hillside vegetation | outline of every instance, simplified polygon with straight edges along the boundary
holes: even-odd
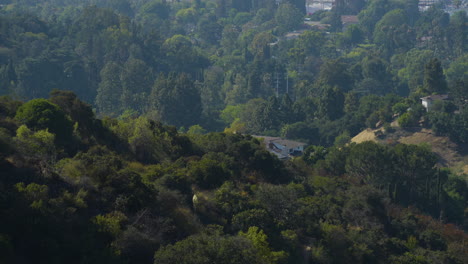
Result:
[[[414,264],[431,263],[464,264],[468,258],[468,191],[465,152],[460,150],[468,144],[467,15],[464,10],[448,13],[442,3],[421,11],[416,0],[337,0],[332,10],[306,14],[305,0],[201,0],[187,1],[137,0],[0,0],[0,263],[61,263],[184,264],[227,263],[383,263]],[[260,140],[249,135],[282,137],[308,143],[303,155],[283,162],[266,150]],[[350,140],[364,130],[374,131],[379,126],[383,132],[369,133],[359,145]],[[445,100],[435,100],[429,110],[422,106],[420,98],[434,95]],[[463,8],[464,0],[452,3]],[[400,128],[392,128],[396,118]]]
[[[351,139],[351,142],[356,143],[361,143],[367,141],[371,141],[383,144],[394,144],[401,143],[405,144],[424,145],[428,146],[438,157],[438,167],[450,167],[455,172],[462,175],[464,174],[468,175],[468,159],[467,150],[465,145],[458,145],[452,141],[446,136],[437,136],[431,129],[417,129],[409,130],[401,129],[397,127],[392,127],[389,132],[382,128],[374,129],[366,129]]]
[[[394,263],[464,263],[468,256],[466,241],[468,188],[466,181],[449,170],[436,168],[438,157],[426,146],[398,144],[389,147],[370,142],[330,148],[310,146],[302,157],[282,162],[265,150],[260,141],[250,136],[227,133],[179,133],[174,128],[140,116],[100,120],[95,118],[89,105],[82,102],[71,92],[57,91],[48,99],[35,99],[24,103],[3,97],[0,104],[0,205],[1,262],[9,263],[177,263]]]

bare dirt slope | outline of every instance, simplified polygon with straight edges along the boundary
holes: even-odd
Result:
[[[398,143],[411,144],[427,144],[431,146],[433,152],[439,156],[439,165],[442,167],[451,167],[455,173],[460,174],[464,173],[468,175],[468,155],[460,153],[460,147],[447,137],[436,136],[430,129],[415,128],[410,130],[406,130],[394,127],[395,132],[389,133],[384,133],[384,130],[381,128],[373,130],[371,129],[366,129],[354,137],[351,141],[356,143],[360,143],[366,141],[372,141],[385,144],[394,144]]]

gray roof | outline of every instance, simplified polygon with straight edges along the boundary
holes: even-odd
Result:
[[[296,141],[285,139],[283,139],[279,137],[275,137],[263,136],[253,135],[254,137],[261,138],[265,141],[264,142],[267,146],[271,143],[274,143],[285,146],[286,148],[291,149],[299,147],[304,146],[307,144],[305,143]]]
[[[439,95],[432,95],[420,98],[422,100],[430,100],[434,101],[439,100],[446,100],[450,97],[446,94],[443,94]]]

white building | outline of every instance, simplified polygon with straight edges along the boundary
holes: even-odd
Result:
[[[279,137],[258,136],[254,136],[263,139],[266,149],[271,153],[275,155],[280,159],[288,159],[294,156],[299,156],[303,154],[304,148],[307,144],[300,142],[291,140],[283,139]]]
[[[432,95],[420,98],[421,100],[422,105],[426,108],[426,111],[430,111],[431,108],[435,102],[440,101],[446,100],[448,99],[448,95],[444,94],[442,95]]]

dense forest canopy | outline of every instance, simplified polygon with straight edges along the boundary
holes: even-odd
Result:
[[[445,12],[443,3],[420,12],[417,1],[380,0],[366,1],[337,1],[331,11],[317,11],[304,21],[306,3],[302,1],[259,1],[227,0],[182,2],[121,0],[53,1],[31,1],[3,0],[1,6],[0,93],[22,100],[45,98],[55,89],[73,91],[81,99],[90,104],[98,115],[116,117],[130,112],[185,129],[197,124],[209,131],[222,131],[225,127],[237,132],[287,136],[326,146],[332,145],[334,138],[348,130],[351,136],[379,121],[390,122],[394,113],[390,110],[398,102],[417,109],[420,97],[436,93],[450,93],[455,99],[467,94],[466,81],[467,18],[463,2],[458,3],[459,11]],[[456,107],[462,109],[466,100],[457,100]],[[465,135],[451,135],[462,141],[466,141]],[[354,23],[349,24],[345,18],[355,16]],[[374,100],[381,101],[371,106],[365,104]]]
[[[0,0],[0,263],[416,263],[465,263],[468,258],[468,177],[443,167],[429,145],[361,143],[350,143],[350,139],[365,128],[383,128],[383,137],[396,129],[416,130],[425,128],[452,141],[466,151],[468,142],[467,18],[465,1],[444,1],[422,10],[416,0],[336,0],[333,8],[308,14],[303,0],[205,0],[183,1],[145,0]],[[303,155],[283,162],[266,150],[261,140],[249,134],[297,139],[309,144]],[[448,95],[449,99],[434,102],[429,111],[421,103],[421,97]]]

